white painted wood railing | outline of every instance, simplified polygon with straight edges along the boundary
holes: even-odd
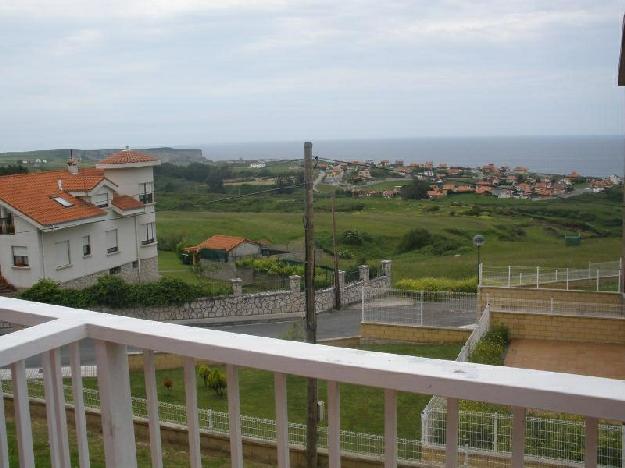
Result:
[[[286,374],[328,380],[328,450],[330,466],[340,467],[340,383],[347,383],[382,388],[385,392],[385,466],[397,466],[397,392],[436,394],[447,399],[446,449],[445,464],[451,468],[458,465],[458,400],[465,399],[511,406],[513,415],[511,465],[520,468],[524,461],[524,420],[527,408],[576,414],[586,418],[585,467],[597,466],[597,419],[625,421],[625,382],[608,379],[385,354],[278,340],[109,315],[0,297],[0,319],[28,327],[0,337],[0,367],[10,366],[13,385],[16,433],[20,467],[34,467],[33,443],[24,360],[37,354],[42,356],[52,466],[69,467],[69,447],[59,348],[69,346],[71,368],[79,370],[80,358],[77,343],[86,337],[95,340],[105,457],[107,467],[133,467],[137,465],[128,368],[127,346],[146,350],[144,364],[149,420],[152,466],[162,466],[162,460],[153,351],[173,353],[184,357],[185,382],[190,465],[200,467],[200,443],[197,404],[195,363],[198,359],[226,363],[232,467],[241,467],[243,463],[238,380],[238,367],[249,367],[273,372],[275,376],[278,462],[281,467],[289,467]],[[80,397],[74,401],[80,466],[89,467],[84,405]],[[8,466],[8,448],[4,409],[0,404],[0,466]],[[81,395],[82,382],[79,372],[72,372],[73,395]]]

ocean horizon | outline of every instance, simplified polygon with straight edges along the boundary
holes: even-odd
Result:
[[[371,139],[313,140],[313,154],[323,158],[342,160],[402,160],[406,163],[432,161],[457,166],[477,166],[489,163],[513,167],[524,166],[533,171],[545,173],[564,174],[574,171],[584,175],[597,176],[622,175],[624,170],[625,138],[621,135],[598,135],[594,136],[512,136],[490,137],[438,137]],[[260,142],[205,144],[188,146],[202,149],[204,157],[210,160],[254,159],[301,159],[303,152],[303,142],[283,141],[279,142]]]

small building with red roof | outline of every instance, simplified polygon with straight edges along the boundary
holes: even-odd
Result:
[[[196,245],[185,248],[185,252],[194,256],[195,262],[198,259],[225,262],[234,262],[239,259],[249,257],[261,256],[261,244],[243,237],[224,235],[213,235]]]

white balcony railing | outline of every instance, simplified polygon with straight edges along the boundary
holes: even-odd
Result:
[[[188,427],[190,466],[200,467],[200,428],[197,405],[195,361],[199,359],[225,363],[228,377],[227,397],[228,402],[231,466],[242,467],[243,461],[238,376],[238,367],[250,367],[275,373],[276,438],[279,467],[289,466],[289,450],[286,381],[287,374],[328,380],[328,453],[331,468],[340,466],[340,382],[382,388],[385,392],[384,465],[397,466],[397,392],[433,394],[446,398],[445,449],[445,466],[458,467],[458,400],[463,399],[512,406],[510,464],[514,467],[524,466],[525,416],[528,408],[579,415],[585,418],[585,467],[597,466],[598,420],[625,421],[625,382],[608,379],[395,355],[285,341],[163,323],[28,302],[17,299],[0,298],[0,319],[27,327],[0,338],[0,367],[10,366],[15,412],[15,427],[20,466],[35,466],[25,367],[25,359],[41,354],[52,467],[69,467],[69,445],[60,357],[60,347],[69,346],[80,466],[88,466],[89,459],[78,342],[88,337],[95,341],[102,428],[106,467],[136,467],[136,453],[126,346],[143,349],[152,465],[162,466],[160,427],[153,351],[173,353],[184,357],[186,423]],[[8,466],[7,434],[3,408],[0,404],[0,466]]]

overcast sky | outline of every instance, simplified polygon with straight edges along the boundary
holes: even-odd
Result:
[[[89,1],[85,0],[0,0],[0,151],[42,148],[172,145],[224,142],[391,137],[562,134],[622,134],[625,110],[623,91],[615,87],[623,3],[616,0],[161,0]]]

